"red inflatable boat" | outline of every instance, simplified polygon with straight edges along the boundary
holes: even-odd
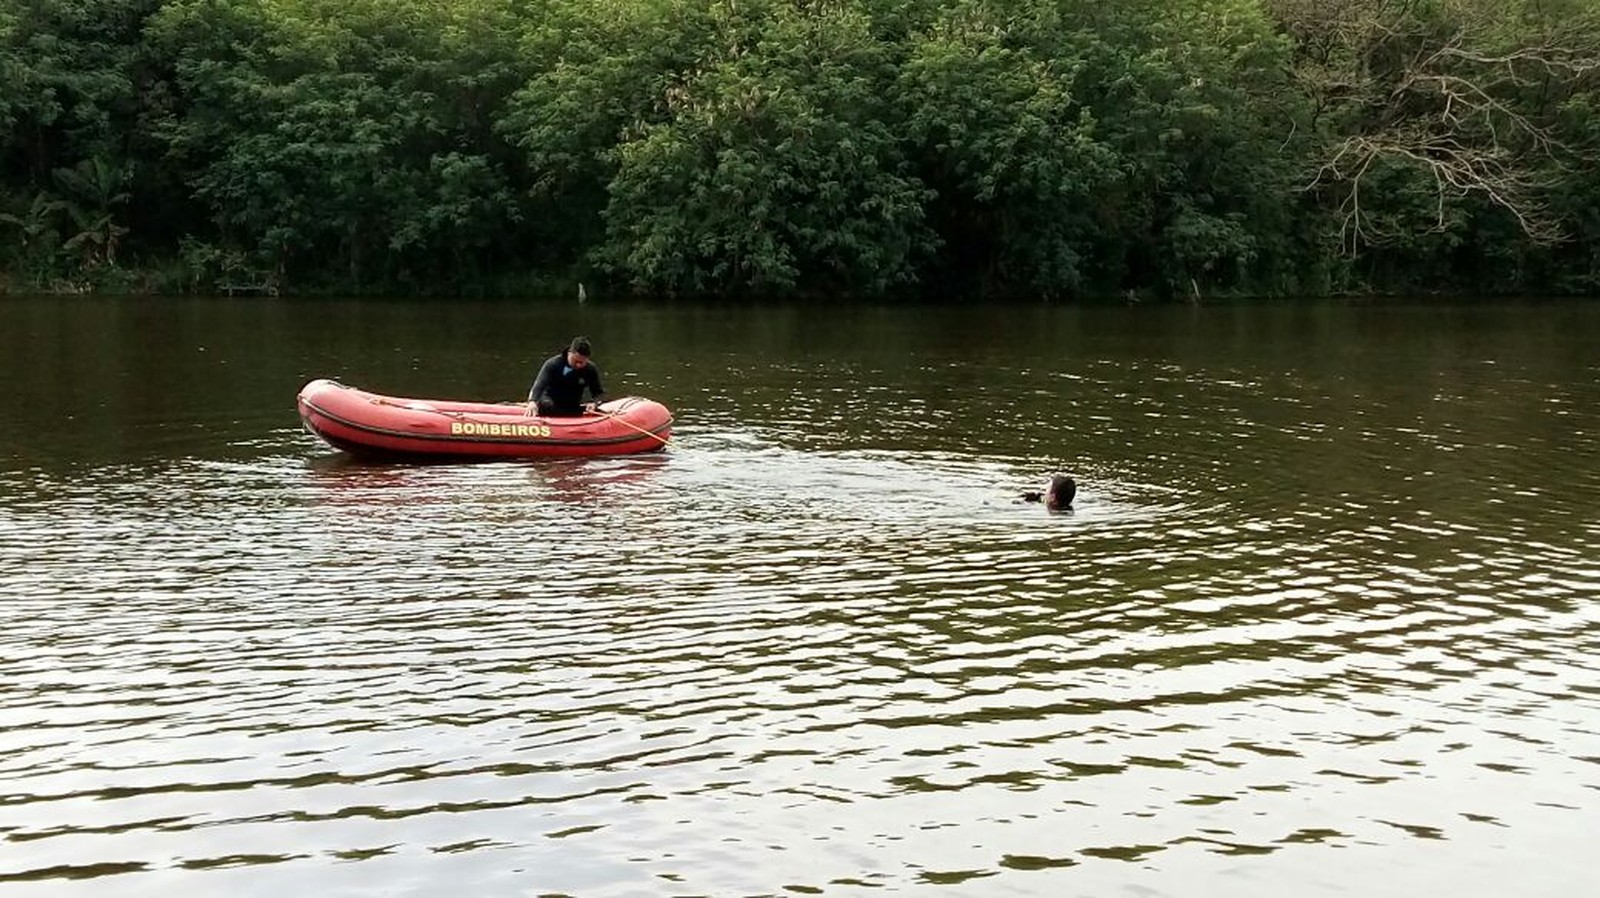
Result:
[[[307,430],[334,447],[358,455],[426,457],[485,458],[614,455],[661,450],[671,437],[672,415],[665,405],[635,396],[604,402],[597,412],[578,417],[531,417],[522,403],[486,403],[398,398],[367,392],[324,379],[308,382],[298,395],[298,411]]]

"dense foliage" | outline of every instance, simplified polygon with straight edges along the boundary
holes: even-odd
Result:
[[[1596,0],[660,0],[0,0],[0,289],[212,290],[235,285],[299,291],[512,292],[562,284],[657,295],[1192,296],[1390,290],[1593,292],[1600,287],[1599,14]]]

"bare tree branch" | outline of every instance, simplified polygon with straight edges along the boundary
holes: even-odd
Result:
[[[1546,244],[1563,240],[1560,224],[1542,198],[1553,183],[1549,174],[1569,152],[1554,135],[1549,96],[1564,96],[1600,71],[1597,36],[1576,26],[1552,25],[1513,48],[1495,44],[1494,36],[1505,32],[1494,4],[1469,2],[1427,7],[1426,17],[1411,0],[1268,0],[1285,31],[1297,44],[1296,78],[1312,100],[1329,139],[1325,151],[1303,189],[1335,199],[1341,245],[1346,252],[1420,233],[1416,220],[1383,219],[1383,202],[1369,201],[1375,178],[1408,171],[1432,187],[1431,224],[1420,228],[1422,234],[1448,230],[1450,208],[1466,197],[1478,196],[1509,213],[1530,240]]]

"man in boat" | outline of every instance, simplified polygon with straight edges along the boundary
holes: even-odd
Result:
[[[544,362],[531,386],[528,396],[528,414],[555,417],[575,417],[585,414],[583,395],[586,388],[590,396],[590,408],[601,402],[604,393],[599,368],[591,359],[592,345],[586,337],[578,336],[573,339],[567,349]]]
[[[1055,511],[1070,509],[1076,493],[1076,485],[1074,479],[1069,476],[1058,474],[1052,476],[1045,490],[1024,492],[1021,499],[1028,502],[1042,502],[1048,510]]]

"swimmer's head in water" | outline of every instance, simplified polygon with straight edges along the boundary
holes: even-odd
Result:
[[[1075,481],[1071,477],[1057,474],[1052,476],[1049,485],[1043,495],[1042,500],[1046,507],[1052,509],[1063,509],[1071,507],[1075,497],[1076,489]]]
[[[1052,510],[1061,510],[1070,508],[1075,497],[1076,489],[1075,481],[1071,477],[1057,474],[1052,476],[1045,490],[1041,491],[1029,491],[1022,493],[1023,500],[1030,502],[1041,502]]]

